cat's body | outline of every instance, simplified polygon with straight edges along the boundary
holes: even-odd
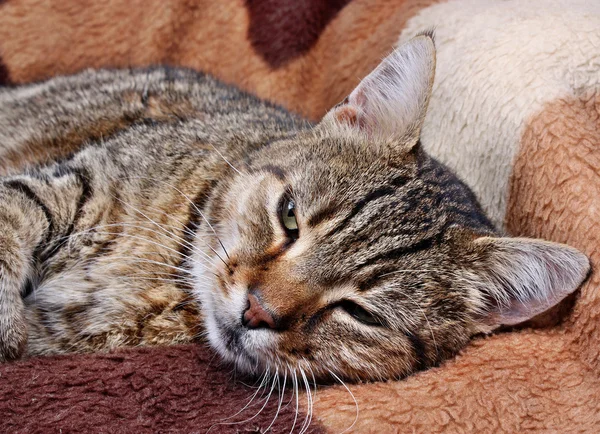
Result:
[[[50,242],[43,242],[34,254],[33,270],[24,289],[29,334],[27,353],[34,354],[97,350],[123,345],[166,344],[188,342],[198,338],[202,327],[200,313],[188,281],[184,261],[192,250],[193,234],[204,222],[196,207],[203,213],[214,190],[234,171],[224,159],[237,163],[253,150],[306,125],[283,110],[192,71],[159,68],[151,70],[87,72],[75,77],[59,78],[47,83],[0,93],[2,112],[0,116],[0,160],[12,163],[5,171],[15,171],[14,155],[20,153],[31,168],[24,174],[5,178],[13,195],[28,190],[47,208],[52,227],[48,235]],[[48,164],[42,168],[26,159],[39,159]]]
[[[5,175],[0,186],[0,358],[63,352],[101,350],[120,346],[194,342],[204,334],[221,355],[249,372],[312,370],[316,376],[338,375],[348,378],[391,378],[433,365],[455,353],[475,334],[524,319],[549,307],[577,287],[587,273],[587,259],[573,249],[548,243],[500,239],[463,183],[419,148],[418,138],[433,78],[433,45],[429,36],[420,36],[396,58],[391,58],[318,125],[310,125],[283,110],[195,72],[165,69],[89,72],[28,87],[0,90],[0,157]],[[394,101],[394,87],[382,94],[377,80],[396,80],[402,92]]]

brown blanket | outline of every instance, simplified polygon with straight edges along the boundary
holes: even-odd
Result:
[[[471,185],[494,220],[516,235],[536,236],[573,245],[589,254],[595,267],[600,261],[600,105],[600,10],[597,4],[580,0],[542,0],[534,2],[479,0],[339,0],[335,1],[235,0],[58,1],[0,0],[0,83],[24,83],[89,67],[142,65],[166,63],[204,70],[316,119],[342,98],[396,43],[427,27],[437,27],[438,71],[423,141],[434,144],[430,151],[452,166]],[[456,359],[403,381],[350,386],[360,410],[355,424],[356,407],[347,390],[340,386],[319,389],[314,410],[315,428],[337,433],[353,425],[354,432],[597,432],[600,426],[600,274],[594,273],[572,306],[564,305],[541,329],[524,328],[477,340]],[[159,431],[204,432],[216,419],[236,413],[254,391],[232,381],[227,368],[211,364],[205,348],[134,349],[115,356],[97,355],[31,360],[0,367],[0,430],[5,431]],[[245,424],[217,427],[228,432],[260,432],[268,427],[278,408],[273,398],[259,417]],[[295,411],[291,403],[275,421],[281,432],[289,432]]]
[[[234,380],[233,371],[213,362],[214,353],[200,346],[177,346],[168,348],[142,349],[99,355],[41,358],[1,366],[0,373],[0,431],[4,433],[34,433],[71,432],[146,433],[167,432],[258,433],[270,426],[274,433],[289,432],[296,418],[296,427],[300,428],[306,421],[305,402],[297,417],[295,403],[290,393],[279,397],[276,389],[268,400],[270,387],[258,394],[246,409],[240,412],[255,394],[255,389],[244,384],[242,379]],[[324,432],[316,422],[307,432],[315,433]],[[279,403],[282,407],[277,415]]]

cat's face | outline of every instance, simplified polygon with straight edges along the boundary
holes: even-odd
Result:
[[[419,367],[430,366],[462,346],[476,330],[470,320],[475,307],[466,288],[459,281],[465,233],[459,226],[449,227],[449,222],[461,220],[442,199],[439,185],[423,178],[417,166],[432,164],[420,151],[409,152],[402,162],[393,165],[361,143],[343,143],[334,139],[320,139],[309,134],[272,145],[268,164],[255,163],[247,175],[239,175],[225,196],[216,228],[229,256],[222,255],[229,267],[219,266],[213,286],[203,297],[203,305],[208,307],[209,336],[213,345],[228,358],[249,369],[263,370],[268,366],[309,365],[316,375],[324,376],[329,368],[339,375],[355,378],[396,377]],[[472,224],[483,234],[491,232],[489,226]],[[477,204],[472,204],[472,212],[478,213]],[[244,315],[251,319],[255,321],[245,324]]]
[[[433,79],[433,45],[429,37],[422,35],[400,49],[358,87],[347,102],[335,108],[314,130],[275,142],[256,153],[213,202],[208,214],[213,229],[203,228],[197,245],[205,251],[212,268],[197,267],[198,293],[202,303],[210,343],[224,357],[246,372],[287,372],[298,368],[315,377],[337,376],[352,379],[389,379],[436,364],[459,350],[472,335],[505,324],[516,323],[546,309],[578,286],[587,271],[587,259],[573,249],[549,243],[493,238],[495,234],[469,190],[445,168],[428,157],[419,148],[418,137]],[[400,114],[399,119],[388,119],[390,110]],[[394,102],[394,92],[404,94]]]

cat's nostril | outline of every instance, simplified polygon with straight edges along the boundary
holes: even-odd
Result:
[[[250,293],[248,296],[248,301],[246,309],[242,316],[242,324],[250,329],[265,328],[276,329],[276,324],[274,318],[261,304],[259,300],[255,295]]]

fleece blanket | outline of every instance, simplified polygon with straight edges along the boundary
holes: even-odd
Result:
[[[448,164],[472,187],[494,222],[511,233],[568,243],[588,253],[596,270],[600,255],[600,3],[581,0],[540,0],[535,2],[479,0],[301,0],[169,0],[46,0],[0,0],[0,85],[25,83],[90,67],[125,67],[164,63],[204,70],[316,120],[341,99],[398,43],[425,29],[435,28],[438,52],[436,80],[422,140],[432,154]],[[319,388],[313,402],[311,429],[315,432],[547,432],[597,432],[600,426],[600,272],[594,272],[578,294],[549,314],[522,327],[477,340],[452,361],[402,381]],[[4,432],[96,431],[113,432],[205,432],[216,422],[241,410],[256,390],[233,376],[203,347],[124,350],[114,354],[36,359],[0,366],[0,429]],[[209,432],[264,432],[267,428],[280,432],[299,431],[309,416],[304,395],[297,410],[288,397],[272,397],[258,416],[247,422],[266,401],[266,396],[256,397],[248,408],[232,419],[241,423],[215,425]]]

